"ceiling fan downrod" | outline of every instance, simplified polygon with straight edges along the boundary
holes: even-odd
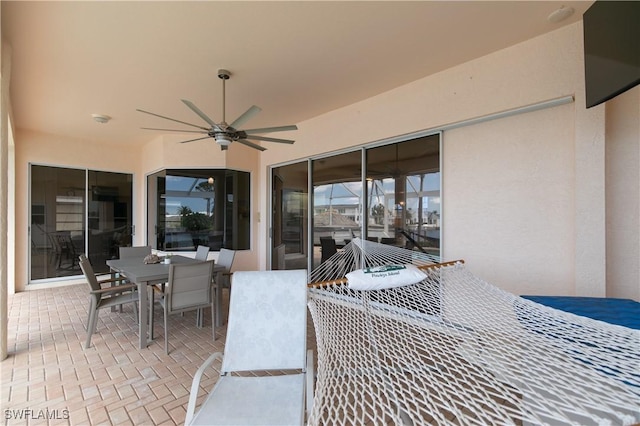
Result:
[[[226,124],[225,109],[225,81],[229,79],[231,74],[228,70],[223,69],[219,69],[218,72],[218,76],[222,81],[222,123]]]

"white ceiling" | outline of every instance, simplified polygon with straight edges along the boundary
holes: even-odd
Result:
[[[205,124],[179,100],[188,98],[217,122],[222,118],[221,80],[217,78],[217,70],[224,67],[233,73],[226,86],[227,119],[229,123],[254,103],[264,110],[244,126],[253,128],[297,123],[366,98],[580,20],[592,1],[581,2],[543,1],[409,1],[343,1],[226,2],[218,1],[113,1],[31,2],[2,0],[1,7],[3,38],[12,47],[11,94],[15,127],[82,139],[94,143],[144,143],[159,134],[139,127],[189,128],[137,112],[136,107],[195,124]],[[575,14],[560,23],[550,23],[546,16],[563,5],[575,8]],[[99,125],[90,118],[94,112],[114,117],[109,124]]]

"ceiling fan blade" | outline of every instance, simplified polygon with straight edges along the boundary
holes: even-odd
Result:
[[[189,123],[175,119],[164,116],[154,113],[139,109],[135,109],[140,112],[158,117],[172,121],[187,125],[198,128],[207,131],[210,129],[201,126]]]
[[[261,151],[265,151],[267,149],[259,145],[255,144],[243,139],[239,139],[234,141],[253,148],[257,149]]]
[[[293,140],[274,138],[262,136],[253,135],[249,136],[250,135],[246,136],[246,140],[247,139],[263,141],[272,142],[291,144],[292,144],[296,141]]]
[[[231,128],[237,129],[243,125],[244,123],[248,121],[254,116],[262,110],[257,106],[253,105],[232,123],[230,125]]]
[[[287,131],[296,130],[298,129],[296,125],[288,125],[286,126],[282,126],[262,128],[243,130],[245,134],[257,134],[274,132]]]
[[[200,140],[210,138],[210,136],[204,136],[206,137],[202,137],[194,139],[182,141],[179,143],[187,143]]]
[[[218,125],[210,118],[196,106],[191,101],[182,99],[184,100],[181,101],[188,107],[205,121],[213,127],[218,129]]]
[[[205,131],[197,130],[199,131],[193,130],[185,130],[173,129],[153,128],[141,127],[141,129],[149,130],[164,131],[176,132],[189,133],[194,133],[207,134],[207,132]]]

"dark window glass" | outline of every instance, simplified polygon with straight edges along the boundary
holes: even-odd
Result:
[[[308,269],[308,251],[307,247],[308,237],[308,161],[301,162],[272,169],[273,242],[272,253],[272,269]]]
[[[154,248],[166,251],[194,251],[198,245],[209,246],[213,251],[224,247],[236,250],[250,249],[250,173],[228,170],[190,169],[170,169],[150,175],[147,180],[148,192],[148,209],[149,243]]]
[[[30,281],[80,275],[78,260],[80,254],[87,254],[96,272],[107,272],[106,260],[116,256],[119,245],[130,245],[132,232],[132,210],[131,206],[132,192],[132,175],[128,174],[47,166],[31,165],[31,215],[30,234],[31,242],[30,265]]]

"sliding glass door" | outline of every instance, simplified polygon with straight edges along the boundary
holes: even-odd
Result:
[[[369,219],[365,237],[371,241],[398,246],[438,256],[440,247],[440,174],[439,135],[431,136],[373,148],[366,150],[367,209]]]
[[[35,165],[31,165],[31,204],[30,239],[30,281],[46,280],[70,276],[80,275],[81,271],[78,264],[78,255],[83,254],[88,255],[97,273],[108,271],[105,261],[117,255],[117,248],[122,245],[130,245],[132,232],[132,175],[127,174]]]
[[[362,166],[362,154],[360,150],[312,161],[313,203],[313,245],[314,249],[313,268],[318,266],[355,237],[359,237],[363,223],[362,206],[362,200],[363,190],[361,170]]]
[[[353,151],[271,168],[272,208],[271,224],[272,228],[271,269],[315,268],[355,238],[365,238],[371,241],[403,248],[439,257],[441,244],[440,233],[441,203],[440,134],[432,134],[411,139],[361,148]],[[306,192],[312,187],[311,198]]]
[[[104,272],[109,270],[106,264],[106,260],[119,257],[119,246],[131,246],[134,232],[132,220],[132,175],[128,174],[88,170],[88,256],[96,272]]]
[[[272,223],[272,269],[306,269],[308,260],[307,242],[308,238],[308,161],[272,168],[272,204],[273,208]]]

